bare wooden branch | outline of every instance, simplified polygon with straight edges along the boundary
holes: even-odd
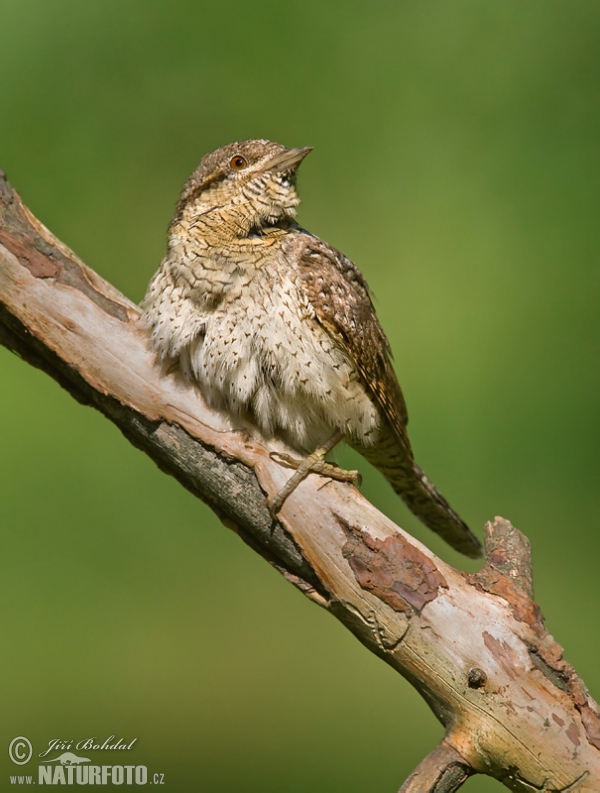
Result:
[[[562,649],[546,631],[539,607],[533,600],[528,542],[508,522],[498,518],[487,529],[487,561],[481,572],[469,576],[449,566],[377,511],[352,486],[309,476],[288,499],[275,522],[271,519],[265,500],[280,491],[290,472],[270,458],[270,451],[290,451],[208,409],[197,391],[156,366],[138,322],[138,308],[86,266],[31,215],[5,180],[0,179],[0,342],[32,364],[45,370],[80,401],[94,406],[115,423],[133,443],[216,511],[220,518],[307,595],[342,621],[365,645],[408,679],[420,692],[447,730],[444,742],[425,759],[404,786],[403,791],[455,791],[470,772],[490,774],[515,791],[600,791],[600,721],[598,709],[581,680],[562,657]]]
[[[474,772],[456,750],[442,741],[422,762],[400,789],[398,793],[453,793],[461,787],[468,777]]]

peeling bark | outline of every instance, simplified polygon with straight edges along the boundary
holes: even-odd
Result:
[[[440,587],[448,588],[447,583],[432,561],[416,547],[404,541],[402,537],[388,537],[383,541],[371,536],[365,531],[341,521],[348,538],[347,542],[342,548],[343,555],[348,561],[360,586],[364,589],[373,593],[381,600],[389,605],[395,610],[410,615],[419,614],[425,605],[437,597]]]
[[[486,526],[486,563],[480,572],[469,576],[449,566],[381,514],[351,486],[310,475],[287,500],[275,522],[270,518],[266,499],[278,493],[290,472],[270,458],[270,453],[291,451],[207,408],[197,390],[183,383],[174,372],[160,371],[148,349],[136,306],[93,272],[29,213],[4,178],[0,177],[0,343],[52,376],[79,401],[94,406],[121,429],[128,439],[216,511],[220,518],[306,595],[337,617],[368,647],[416,686],[447,730],[444,740],[416,769],[401,791],[451,793],[472,773],[490,774],[514,791],[555,791],[600,792],[600,719],[598,707],[544,625],[541,610],[534,601],[529,546],[525,537],[501,517]]]

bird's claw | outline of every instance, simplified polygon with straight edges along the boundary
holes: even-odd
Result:
[[[269,511],[273,520],[287,498],[310,473],[315,473],[333,480],[350,483],[360,486],[363,478],[358,470],[345,470],[334,464],[326,461],[324,457],[326,452],[320,449],[307,457],[302,459],[295,458],[290,455],[279,452],[270,452],[270,458],[287,467],[296,469],[294,473],[269,504]]]

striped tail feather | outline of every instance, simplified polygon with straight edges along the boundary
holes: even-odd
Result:
[[[479,558],[482,554],[481,543],[414,461],[408,440],[405,435],[406,445],[400,443],[395,433],[389,427],[389,431],[382,431],[379,441],[370,447],[360,446],[354,447],[387,478],[395,491],[413,513],[417,517],[429,528],[439,535],[456,550],[471,558]]]

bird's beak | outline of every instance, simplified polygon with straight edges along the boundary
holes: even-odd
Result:
[[[297,166],[303,160],[306,155],[312,151],[312,147],[304,147],[300,148],[295,148],[287,149],[273,157],[265,163],[264,170],[288,171]]]

